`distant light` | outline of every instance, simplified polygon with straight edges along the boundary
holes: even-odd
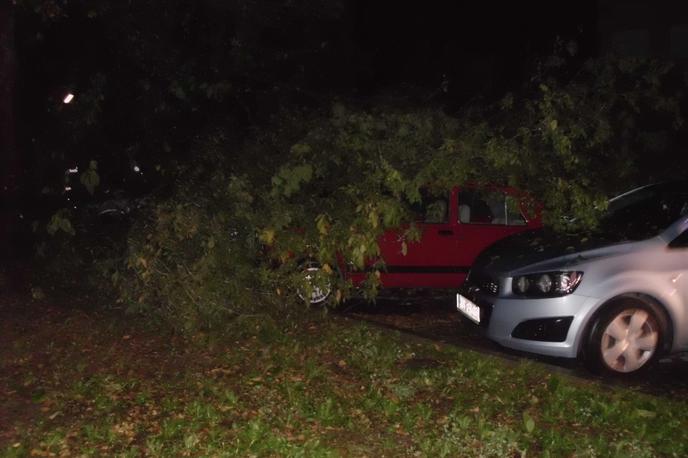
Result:
[[[72,189],[72,187],[70,186],[65,186],[64,190],[67,192],[71,191]]]
[[[63,103],[68,104],[74,99],[75,95],[73,93],[69,93],[64,97],[63,102]]]
[[[137,165],[136,164],[133,168],[133,170],[137,173],[139,173],[141,170],[139,166]]]
[[[71,168],[66,171],[70,174],[74,174],[78,173],[78,166],[73,167],[75,168]]]

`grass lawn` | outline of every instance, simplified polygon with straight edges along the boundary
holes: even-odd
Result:
[[[276,321],[266,316],[248,317],[233,324],[221,335],[203,335],[189,340],[104,313],[55,307],[0,297],[0,456],[433,456],[688,456],[688,404],[685,399],[665,400],[622,388],[611,388],[551,374],[534,362],[514,364],[467,350],[435,344],[343,318],[314,313],[297,322]]]

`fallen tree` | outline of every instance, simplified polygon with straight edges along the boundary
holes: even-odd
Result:
[[[173,198],[157,203],[131,233],[125,269],[113,273],[128,309],[143,312],[158,311],[160,316],[185,328],[206,327],[221,317],[251,313],[260,307],[289,309],[303,280],[297,273],[302,259],[312,259],[321,264],[327,281],[334,285],[333,304],[351,295],[351,287],[336,272],[342,262],[359,267],[379,254],[377,240],[385,229],[412,222],[410,206],[419,200],[422,186],[444,189],[467,182],[509,185],[529,192],[545,204],[546,223],[561,231],[594,226],[610,195],[628,187],[684,173],[686,164],[676,158],[669,169],[657,158],[668,157],[680,141],[682,86],[674,84],[672,66],[650,61],[608,59],[589,62],[573,79],[563,80],[537,75],[527,92],[506,95],[498,104],[472,106],[450,116],[438,108],[358,107],[335,102],[328,113],[288,118],[247,144],[241,153],[229,155],[215,147],[212,154],[199,150],[200,161],[179,175],[184,177]],[[364,289],[370,298],[376,294],[379,282],[374,268]],[[404,234],[410,242],[418,235],[412,223]]]

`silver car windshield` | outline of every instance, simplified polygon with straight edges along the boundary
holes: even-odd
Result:
[[[600,221],[599,230],[606,236],[621,240],[640,240],[656,236],[680,217],[688,213],[688,182],[673,182],[643,187],[622,195],[610,201],[607,212]]]

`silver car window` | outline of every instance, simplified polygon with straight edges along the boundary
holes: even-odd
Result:
[[[600,222],[599,230],[606,235],[622,240],[640,240],[656,236],[688,211],[688,188],[673,184],[648,186],[629,193],[625,194],[611,201],[607,212]]]
[[[669,247],[672,248],[688,248],[688,229],[682,232],[682,233],[669,243]]]

